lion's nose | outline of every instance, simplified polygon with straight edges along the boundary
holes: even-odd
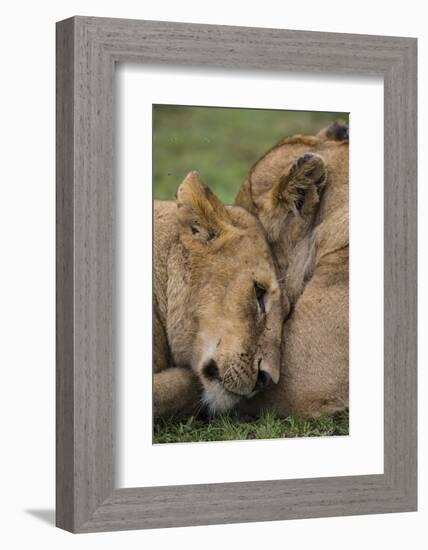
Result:
[[[203,368],[203,372],[206,377],[210,380],[219,380],[220,376],[219,373],[219,369],[217,364],[215,360],[211,359]]]
[[[263,389],[267,387],[270,383],[272,379],[271,378],[270,374],[263,370],[259,370],[258,373],[256,385],[256,389]]]

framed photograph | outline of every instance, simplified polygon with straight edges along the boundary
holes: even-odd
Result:
[[[154,369],[153,402],[155,410],[153,443],[167,443],[348,435],[349,405],[349,274],[348,253],[349,229],[349,113],[153,104],[153,194],[155,198],[153,232],[153,305]],[[127,89],[137,90],[148,81],[125,67],[118,78],[123,80],[122,102],[132,106],[132,119],[123,118],[123,147],[133,120],[138,121],[131,135],[136,136],[141,119]],[[142,311],[131,282],[126,280],[126,270],[134,274],[138,268],[129,267],[134,257],[131,234],[143,234],[135,227],[121,240],[123,280],[131,299],[123,305]],[[321,292],[314,276],[322,257],[328,255],[327,285],[335,290]],[[123,193],[121,216],[129,225],[133,214],[127,205],[143,202],[129,190]],[[324,191],[327,180],[335,198],[335,221],[322,223],[319,218],[331,219],[320,211],[331,202]],[[126,403],[133,389],[150,385],[126,372]],[[123,349],[132,349],[131,321],[121,322]],[[303,307],[311,310],[302,327],[293,326]],[[329,249],[320,244],[332,222],[335,242],[328,236]],[[270,202],[272,191],[285,196],[274,204]],[[132,165],[131,146],[122,164]],[[126,426],[137,410],[130,404]],[[281,363],[294,365],[292,370],[282,371]],[[122,366],[133,364],[131,359],[123,356]],[[187,166],[202,168],[186,175]],[[286,128],[292,137],[279,140]],[[312,136],[324,132],[327,127],[328,138]],[[230,157],[220,170],[218,160]],[[298,366],[298,356],[303,357],[302,372]],[[279,234],[274,233],[276,222],[282,227]],[[294,234],[288,250],[283,247]],[[206,218],[214,204],[217,210]],[[311,246],[317,246],[318,261]],[[313,281],[308,290],[305,278]],[[322,294],[322,308],[316,312]],[[140,456],[136,448],[130,456]],[[326,313],[327,303],[334,311]],[[307,306],[300,299],[304,294]]]
[[[411,511],[417,509],[416,248],[416,39],[84,17],[74,17],[57,23],[57,526],[75,533]]]

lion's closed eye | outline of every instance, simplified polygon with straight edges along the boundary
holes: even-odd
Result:
[[[266,290],[263,286],[256,282],[254,285],[255,293],[258,304],[259,307],[262,314],[266,314]]]

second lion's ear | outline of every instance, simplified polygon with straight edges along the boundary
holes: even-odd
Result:
[[[286,211],[291,211],[297,216],[302,209],[307,191],[311,188],[315,189],[319,194],[325,184],[327,177],[327,171],[325,163],[322,157],[318,154],[307,152],[295,160],[290,167],[287,173],[283,175],[275,186],[271,189],[270,193],[271,207],[276,208],[280,207]]]
[[[336,121],[320,131],[317,135],[317,137],[324,140],[341,141],[349,141],[349,127]]]
[[[215,240],[222,234],[229,224],[230,220],[226,209],[219,199],[201,181],[198,172],[194,171],[188,174],[178,189],[176,194],[178,219],[180,226],[180,231],[185,240],[189,242],[192,240],[205,244]]]

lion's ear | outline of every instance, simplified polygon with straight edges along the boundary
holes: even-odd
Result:
[[[180,226],[180,231],[183,236],[203,243],[207,243],[218,238],[230,223],[230,219],[225,207],[217,197],[212,193],[210,189],[201,182],[198,172],[194,171],[188,174],[178,189],[176,194],[178,218]]]
[[[293,162],[288,172],[281,177],[278,182],[270,191],[270,199],[273,208],[282,207],[286,212],[291,211],[297,216],[302,209],[307,191],[312,188],[319,192],[325,184],[327,175],[326,166],[323,159],[320,155],[307,152]]]
[[[324,140],[341,141],[349,141],[349,127],[336,121],[320,131],[317,135],[317,137]]]
[[[327,169],[323,158],[318,154],[307,152],[293,162],[287,172],[280,177],[267,194],[265,199],[259,209],[257,214],[268,235],[270,242],[274,242],[278,240],[283,222],[291,212],[294,216],[304,216],[310,214],[319,201],[320,193],[326,183],[327,175]]]

